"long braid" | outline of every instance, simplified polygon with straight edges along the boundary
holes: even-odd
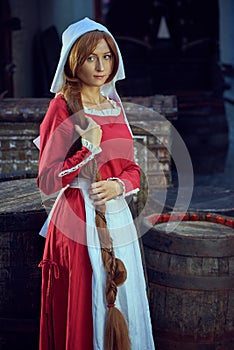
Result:
[[[105,331],[105,348],[108,350],[130,350],[130,342],[126,320],[121,312],[115,305],[117,291],[117,287],[123,284],[127,277],[127,272],[123,262],[119,259],[115,257],[113,246],[113,242],[108,229],[105,216],[106,206],[104,205],[95,206],[96,217],[95,215],[95,221],[100,241],[103,264],[107,274],[106,279],[106,300],[108,308]],[[101,181],[101,176],[97,169],[97,165],[95,160],[93,159],[96,176],[96,181]]]
[[[104,205],[95,206],[95,223],[96,225],[100,243],[102,260],[106,273],[106,284],[105,291],[107,307],[107,313],[105,329],[105,337],[104,341],[106,350],[130,350],[130,342],[127,323],[122,313],[115,305],[117,291],[117,287],[123,284],[127,277],[127,272],[124,263],[119,259],[115,257],[113,246],[113,241],[108,229],[105,215],[106,211],[105,203]],[[83,129],[87,127],[85,119],[80,112],[83,108],[80,92],[78,91],[74,100],[74,88],[72,85],[70,90],[73,90],[73,94],[67,93],[70,89],[68,84],[67,89],[64,90],[69,109],[74,112],[79,110],[79,124]],[[80,176],[89,179],[93,182],[102,180],[100,172],[98,170],[97,164],[95,159],[92,159],[81,169]]]

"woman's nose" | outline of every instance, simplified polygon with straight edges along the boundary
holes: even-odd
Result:
[[[104,71],[104,66],[102,60],[98,59],[97,62],[96,70],[97,69],[99,71]]]

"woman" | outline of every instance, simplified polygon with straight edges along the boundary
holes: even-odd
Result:
[[[134,161],[132,134],[121,103],[115,88],[115,82],[124,77],[122,58],[115,40],[105,27],[87,18],[69,26],[63,34],[63,44],[60,58],[51,89],[56,94],[50,103],[48,110],[40,127],[40,148],[39,171],[37,182],[41,191],[48,195],[58,192],[57,199],[41,232],[46,238],[43,259],[40,264],[42,268],[42,289],[40,343],[40,350],[94,350],[98,349],[135,350],[154,349],[149,310],[141,258],[136,231],[126,200],[128,196],[138,191],[140,180],[140,168]]]

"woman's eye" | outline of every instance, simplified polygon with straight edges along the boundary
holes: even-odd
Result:
[[[96,59],[95,58],[94,56],[89,56],[87,59],[87,61],[92,62]]]
[[[110,60],[112,57],[112,55],[110,54],[108,54],[104,56],[105,60]]]

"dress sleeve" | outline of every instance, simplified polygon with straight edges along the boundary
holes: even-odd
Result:
[[[115,179],[120,182],[123,186],[124,191],[122,195],[125,197],[134,194],[138,192],[140,188],[140,169],[138,165],[134,162],[129,162],[128,166],[127,166],[119,176],[115,178],[111,178],[111,179]]]
[[[119,154],[119,158],[116,157],[112,164],[115,171],[115,176],[108,177],[108,180],[116,180],[120,182],[123,186],[124,191],[122,196],[126,196],[134,194],[138,192],[140,187],[140,181],[141,171],[139,165],[135,162],[134,155],[134,146],[133,139],[123,139],[119,142],[119,146],[118,150]]]
[[[55,98],[50,103],[48,110],[40,127],[40,148],[39,165],[37,181],[38,186],[42,192],[48,195],[55,193],[70,183],[78,174],[83,165],[84,165],[98,153],[102,150],[100,148],[96,148],[91,144],[85,140],[79,143],[78,140],[74,140],[74,117],[69,117],[66,102]],[[70,151],[76,143],[80,146],[78,149],[73,150],[72,155]]]

